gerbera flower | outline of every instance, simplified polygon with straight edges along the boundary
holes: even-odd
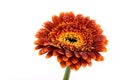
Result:
[[[96,20],[90,20],[90,18],[89,17],[85,17],[81,14],[79,14],[75,16],[73,13],[74,12],[69,12],[63,13],[63,12],[58,16],[54,15],[52,18],[52,21],[48,21],[44,23],[43,28],[39,30],[38,31],[35,36],[38,39],[33,43],[36,45],[35,50],[39,50],[39,55],[42,55],[46,53],[46,58],[50,58],[52,56],[56,56],[57,58],[57,60],[63,68],[67,66],[70,66],[70,69],[73,69],[78,70],[81,66],[85,67],[86,65],[90,66],[92,65],[91,60],[93,59],[97,61],[103,61],[104,59],[102,55],[98,52],[106,52],[106,46],[108,42],[106,38],[102,33],[103,31],[98,23],[97,25],[95,21]]]

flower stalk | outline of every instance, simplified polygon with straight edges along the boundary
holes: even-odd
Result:
[[[70,74],[71,70],[70,72],[70,68],[71,67],[67,66],[64,74],[63,80],[69,80]]]

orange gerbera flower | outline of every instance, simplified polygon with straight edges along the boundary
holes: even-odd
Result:
[[[97,61],[101,61],[104,59],[103,56],[98,52],[106,52],[106,46],[108,42],[106,39],[106,37],[101,33],[103,32],[100,26],[101,25],[96,24],[95,20],[90,20],[90,18],[88,17],[84,17],[83,15],[79,14],[75,16],[72,12],[68,12],[64,13],[63,12],[58,16],[54,15],[52,18],[52,21],[48,21],[43,24],[44,28],[40,29],[36,34],[35,37],[38,39],[33,43],[36,45],[35,50],[39,50],[39,55],[43,55],[43,54],[47,53],[46,58],[50,58],[52,56],[57,56],[57,59],[60,64],[63,68],[67,66],[70,66],[70,69],[73,69],[78,70],[81,66],[85,67],[86,65],[91,66],[91,59],[93,59]]]

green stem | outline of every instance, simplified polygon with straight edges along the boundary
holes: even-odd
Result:
[[[70,72],[70,68],[71,67],[67,66],[64,74],[63,80],[69,80]]]

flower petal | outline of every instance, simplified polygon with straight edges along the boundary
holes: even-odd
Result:
[[[81,64],[79,62],[75,64],[75,69],[76,71],[79,70],[80,66],[81,68]]]
[[[65,56],[62,56],[63,61],[68,61],[69,58]]]
[[[84,60],[86,60],[88,57],[87,53],[85,52],[81,52],[79,53]]]
[[[44,47],[43,45],[38,45],[33,49],[37,50]]]
[[[60,22],[60,20],[58,16],[54,15],[52,18],[52,21],[54,25],[58,25]]]
[[[72,64],[72,63],[69,59],[67,62],[66,60],[66,65],[68,65],[68,66]]]
[[[75,53],[74,51],[75,57],[80,58],[81,57],[79,53],[80,52],[75,51]]]
[[[81,65],[82,67],[86,67],[87,66],[87,62],[85,60],[81,59]]]
[[[49,31],[51,31],[54,26],[52,22],[48,21],[46,22],[45,22],[43,26]]]
[[[75,65],[73,64],[71,65],[70,66],[71,71],[72,70],[75,69]]]
[[[59,54],[56,48],[55,50],[54,48],[53,52],[53,56],[59,56]]]
[[[58,53],[64,55],[65,53],[62,49],[58,49]]]
[[[91,62],[91,57],[88,57],[86,60],[88,63]]]
[[[78,58],[72,57],[70,59],[73,64],[76,64],[78,62]]]
[[[73,55],[71,51],[67,50],[65,50],[65,55],[68,57],[72,57]]]
[[[38,38],[45,38],[48,34],[49,32],[45,29],[38,29],[40,30],[36,33],[35,37]]]
[[[94,54],[96,55],[96,59],[94,60],[99,61],[103,61],[104,59],[104,57],[97,52]]]
[[[39,51],[38,55],[39,54],[40,55],[44,54],[53,50],[53,47],[48,46],[43,48]]]
[[[92,62],[88,62],[88,66],[91,67],[92,66]]]
[[[47,53],[46,58],[48,58],[52,57],[53,53],[53,51]]]
[[[58,62],[62,62],[63,60],[62,61],[62,56],[57,56],[57,60]]]
[[[66,63],[63,61],[64,62],[60,62],[61,67],[64,68],[66,67]]]
[[[95,60],[96,58],[96,56],[94,52],[87,52],[87,53],[91,58]]]
[[[71,12],[69,13],[67,13],[62,16],[64,17],[62,17],[64,22],[69,22],[73,21],[74,17],[75,17],[73,13]]]

